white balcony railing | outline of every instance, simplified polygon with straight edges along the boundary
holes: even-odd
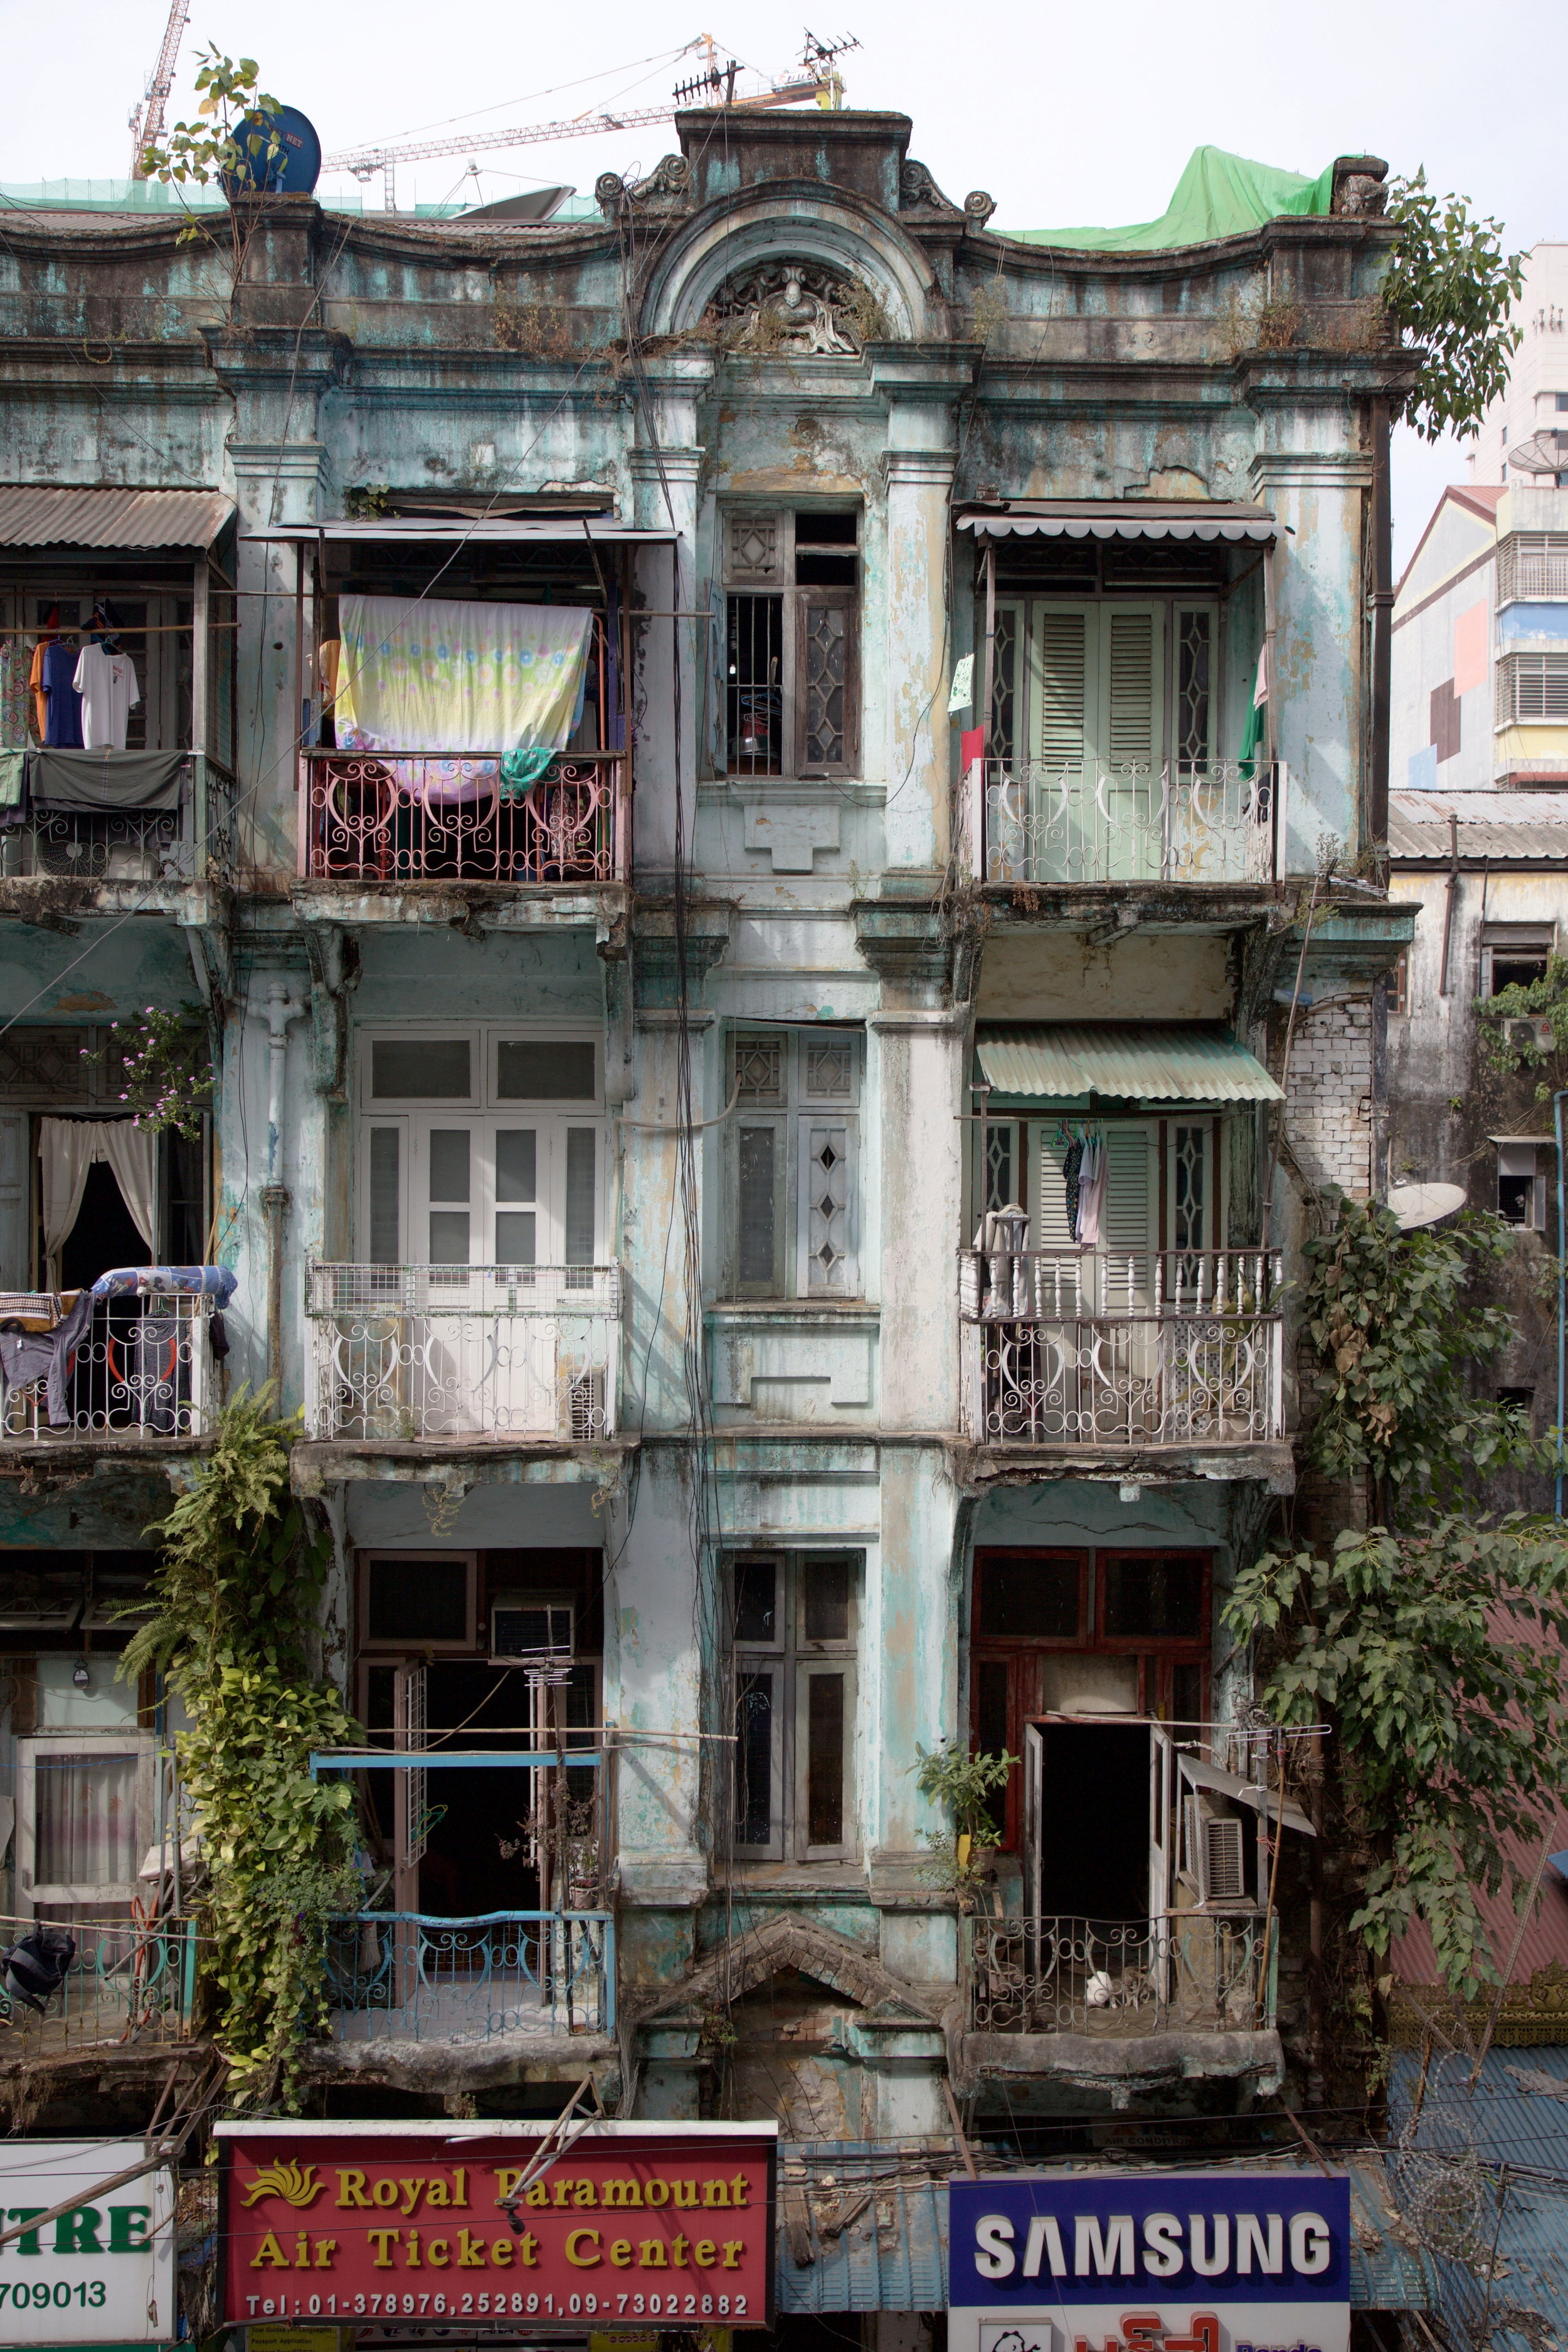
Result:
[[[307,1424],[314,1438],[373,1441],[548,1438],[586,1444],[616,1433],[622,1285],[619,1265],[544,1266],[312,1264],[307,1273],[308,1369]]]
[[[1260,762],[1166,763],[1161,767],[993,760],[984,763],[983,879],[1045,885],[1158,882],[1215,886],[1271,882],[1277,873],[1285,770]]]
[[[1161,1252],[984,1252],[969,1248],[960,1254],[960,1314],[966,1329],[963,1369],[966,1422],[971,1436],[987,1445],[1076,1445],[1236,1444],[1276,1440],[1283,1434],[1281,1265],[1279,1254],[1263,1250]]]
[[[216,1300],[211,1296],[118,1294],[94,1298],[80,1329],[73,1334],[62,1314],[56,1322],[58,1342],[38,1310],[59,1307],[48,1294],[8,1294],[0,1298],[0,1327],[31,1336],[31,1344],[0,1356],[5,1380],[0,1440],[71,1439],[87,1436],[154,1439],[204,1434],[216,1406],[216,1383],[209,1342]]]

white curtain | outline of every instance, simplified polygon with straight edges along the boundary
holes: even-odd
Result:
[[[44,1238],[51,1284],[55,1284],[59,1249],[74,1227],[80,1210],[89,1166],[101,1160],[111,1167],[129,1212],[151,1254],[155,1248],[156,1206],[156,1137],[128,1119],[101,1121],[43,1118],[39,1123]]]
[[[103,1757],[46,1751],[36,1759],[35,1885],[135,1885],[139,1860],[137,1812],[138,1757],[133,1753]]]

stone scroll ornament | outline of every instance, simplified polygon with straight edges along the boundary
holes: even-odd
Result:
[[[766,264],[728,282],[709,306],[708,319],[731,350],[773,352],[791,357],[859,355],[864,339],[856,321],[865,298],[854,284],[816,265],[792,261]]]

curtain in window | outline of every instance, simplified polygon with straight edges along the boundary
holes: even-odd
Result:
[[[36,1824],[34,1881],[37,1885],[78,1886],[134,1884],[140,1858],[137,1841],[137,1755],[74,1755],[61,1751],[43,1754],[36,1761]]]
[[[129,1120],[91,1120],[43,1118],[38,1124],[45,1252],[52,1265],[78,1220],[90,1165],[101,1160],[110,1166],[130,1213],[152,1255],[155,1248],[156,1210],[156,1135]]]
[[[579,714],[586,680],[592,613],[587,607],[510,604],[346,595],[341,599],[342,639],[336,719],[339,745],[373,751],[494,752],[564,749]]]

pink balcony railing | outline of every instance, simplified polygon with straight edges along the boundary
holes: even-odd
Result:
[[[324,750],[307,751],[301,759],[300,874],[310,879],[381,885],[449,878],[518,884],[569,884],[625,879],[629,872],[629,810],[624,752],[574,752],[559,755],[537,781],[523,786],[508,782],[499,754],[425,752],[381,753]]]

